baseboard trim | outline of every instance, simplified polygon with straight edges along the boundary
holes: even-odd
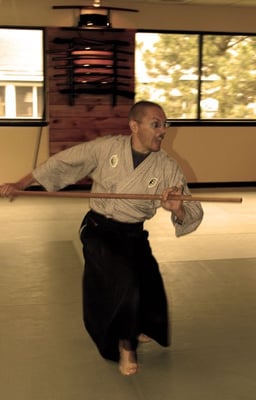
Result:
[[[244,182],[198,182],[188,183],[188,186],[191,188],[236,188],[255,187],[256,187],[256,181],[254,182],[250,182],[246,181]]]
[[[194,182],[188,183],[189,188],[193,189],[208,188],[238,188],[255,187],[256,189],[256,181],[252,182],[244,181],[246,182]],[[78,184],[70,185],[61,190],[62,191],[82,191],[91,190],[91,183],[85,183],[81,184]],[[28,187],[27,190],[42,191],[46,190],[42,187],[43,186],[38,185],[35,185]]]

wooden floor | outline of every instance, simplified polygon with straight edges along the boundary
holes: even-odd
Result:
[[[160,264],[169,301],[172,330],[172,347],[164,349],[154,343],[142,345],[139,349],[140,372],[134,377],[124,377],[120,375],[115,364],[103,360],[83,327],[81,315],[81,279],[83,271],[83,263],[78,231],[81,220],[88,207],[88,201],[83,199],[19,198],[12,202],[1,199],[0,286],[0,396],[3,400],[228,400],[255,400],[256,392],[256,199],[256,188],[239,190],[210,190],[211,194],[243,197],[242,204],[220,203],[204,203],[205,218],[199,229],[192,234],[178,239],[174,236],[168,213],[162,210],[146,225],[150,232],[150,239],[153,251]],[[206,193],[206,190],[193,190],[194,193]]]

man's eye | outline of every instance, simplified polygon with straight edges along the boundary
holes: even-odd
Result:
[[[150,125],[153,129],[166,128],[168,128],[170,126],[170,122],[166,121],[162,123],[162,122],[157,121],[153,121]]]
[[[155,121],[151,123],[152,128],[156,129],[160,127],[160,124],[156,121]]]

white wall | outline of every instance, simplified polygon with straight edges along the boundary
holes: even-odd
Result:
[[[255,155],[256,141],[256,127],[171,127],[169,131],[164,144],[165,149],[177,158],[185,172],[189,182],[256,182],[256,159]],[[140,9],[139,13],[114,12],[112,20],[113,27],[129,28],[195,30],[242,32],[255,32],[255,8],[245,7],[212,6],[168,5],[144,4],[140,2],[112,0],[111,6]],[[33,166],[35,149],[40,128],[0,127],[0,183],[15,180],[30,171]],[[27,26],[76,26],[78,17],[76,11],[68,10],[53,10],[52,7],[56,2],[48,0],[34,2],[34,0],[14,0],[1,2],[0,25]],[[39,157],[39,163],[48,157],[48,127],[43,129]],[[74,0],[65,0],[57,3],[70,5],[78,2]]]

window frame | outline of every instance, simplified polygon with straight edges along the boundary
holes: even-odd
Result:
[[[227,32],[219,31],[205,31],[183,30],[169,30],[147,29],[137,29],[135,33],[148,33],[163,34],[198,35],[199,37],[198,60],[198,67],[199,73],[198,84],[197,109],[199,110],[200,106],[201,92],[201,76],[202,56],[203,36],[209,35],[216,36],[232,35],[235,36],[251,36],[256,37],[256,33],[248,32],[235,32],[225,31]],[[202,119],[198,118],[192,119],[177,119],[169,118],[167,114],[167,121],[173,126],[256,126],[256,119],[248,119],[244,120],[240,119]],[[135,37],[135,52],[136,50],[136,35]],[[136,85],[135,90],[136,92]]]
[[[0,115],[0,126],[26,126],[30,127],[45,126],[49,125],[46,119],[46,55],[45,47],[46,39],[46,28],[41,26],[20,26],[0,25],[0,29],[21,30],[32,30],[30,31],[38,30],[42,32],[42,55],[43,59],[42,61],[43,73],[42,90],[43,95],[42,100],[42,116],[39,118],[2,118]],[[32,83],[29,85],[30,81],[20,82],[18,86],[30,86],[33,87]]]

